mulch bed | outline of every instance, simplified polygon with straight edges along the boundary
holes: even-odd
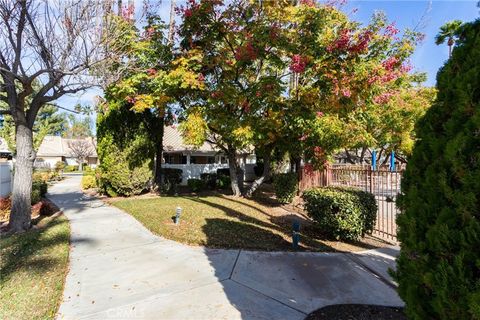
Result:
[[[340,305],[332,305],[317,310],[308,315],[304,320],[406,320],[407,318],[403,311],[403,308],[392,307],[372,305],[352,304],[344,304]]]

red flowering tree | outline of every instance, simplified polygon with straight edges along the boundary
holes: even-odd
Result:
[[[292,52],[290,69],[294,74],[291,86],[291,104],[301,106],[309,111],[298,114],[288,121],[294,124],[290,136],[292,145],[296,134],[297,142],[297,150],[300,154],[318,165],[323,163],[334,150],[364,146],[373,147],[386,142],[379,138],[378,130],[391,130],[385,126],[377,127],[373,126],[379,115],[384,115],[392,100],[399,102],[403,98],[413,79],[409,58],[422,34],[407,30],[400,34],[394,23],[389,23],[383,14],[375,14],[370,23],[364,26],[351,20],[337,9],[329,5],[312,4],[309,2],[277,13],[281,25],[289,24],[295,31],[291,33],[290,43]],[[395,116],[390,118],[398,120],[392,125],[400,128],[399,124],[408,117]],[[413,131],[413,126],[404,126],[405,130]]]
[[[241,174],[239,159],[243,153],[250,152],[255,148],[257,153],[264,157],[265,168],[263,176],[258,179],[251,188],[243,193],[249,196],[269,175],[270,157],[272,150],[281,137],[277,131],[284,111],[282,94],[287,88],[288,61],[284,59],[285,46],[288,42],[282,31],[269,16],[261,5],[244,1],[234,1],[225,5],[220,1],[203,1],[199,2],[191,0],[184,6],[179,8],[178,12],[183,15],[183,23],[180,28],[181,46],[185,53],[198,52],[201,59],[199,63],[201,67],[200,76],[204,82],[204,90],[194,92],[194,99],[196,108],[192,108],[186,122],[181,126],[184,136],[197,143],[204,141],[191,138],[201,136],[218,146],[228,156],[230,167],[230,174],[233,193],[238,196],[242,194]],[[189,126],[189,121],[197,121],[200,117],[205,122],[205,126]]]
[[[239,166],[237,159],[241,152],[253,145],[265,158],[266,174],[253,184],[253,188],[243,193],[248,196],[269,173],[269,158],[273,148],[321,165],[333,151],[363,143],[373,143],[362,117],[362,112],[373,112],[388,103],[410,80],[408,60],[420,35],[407,31],[401,37],[393,24],[388,24],[385,17],[378,13],[366,27],[349,20],[347,16],[331,5],[321,5],[313,1],[302,1],[297,5],[266,3],[258,4],[239,0],[224,4],[217,0],[201,1],[191,0],[177,11],[184,17],[179,31],[184,54],[198,53],[198,62],[204,89],[196,92],[192,98],[196,106],[190,117],[196,121],[202,119],[205,124],[194,136],[201,136],[217,144],[229,157],[233,191],[235,195],[241,195],[241,186],[237,181]],[[187,137],[192,137],[193,126],[188,126],[188,120],[184,126]]]

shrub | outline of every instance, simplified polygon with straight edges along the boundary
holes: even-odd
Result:
[[[264,163],[262,162],[257,162],[257,164],[255,165],[253,169],[255,174],[257,177],[261,177],[263,175],[264,169]]]
[[[398,292],[406,304],[406,314],[413,319],[480,319],[480,149],[480,20],[461,26],[458,41],[449,60],[440,70],[437,76],[438,98],[416,126],[417,140],[402,180],[402,193],[397,202],[402,211],[397,220],[399,229],[398,238],[402,245],[395,277],[399,284]]]
[[[298,190],[298,181],[296,173],[285,173],[283,174],[279,174],[274,177],[274,187],[277,199],[282,203],[291,203],[296,194]]]
[[[58,161],[57,163],[56,161],[55,167],[55,171],[59,172],[60,171],[64,170],[66,165],[65,164],[63,161]]]
[[[34,180],[32,183],[32,191],[34,190],[38,190],[40,197],[44,197],[48,190],[48,186],[46,182],[41,180]]]
[[[168,194],[173,194],[177,192],[177,189],[178,185],[182,182],[183,170],[179,169],[169,168],[162,168],[163,182],[162,188],[163,190],[162,191]]]
[[[216,186],[221,189],[226,189],[230,188],[231,184],[231,180],[229,176],[221,175],[219,177],[218,175],[216,182]]]
[[[82,184],[82,189],[89,189],[97,187],[96,180],[94,176],[92,175],[85,175],[82,177],[81,186]]]
[[[220,168],[222,169],[217,169],[217,177],[225,176],[230,177],[230,169],[228,168]]]
[[[8,220],[9,214],[10,214],[11,204],[11,198],[9,197],[0,197],[0,221]]]
[[[349,188],[333,187],[317,188],[308,190],[302,195],[305,202],[305,208],[308,214],[318,225],[324,234],[339,240],[355,240],[372,231],[376,219],[377,207],[374,195],[367,192]]]
[[[93,176],[95,175],[95,170],[88,166],[85,166],[83,171],[83,175],[86,176],[88,175]]]
[[[112,196],[127,196],[138,195],[147,189],[152,176],[151,170],[148,163],[146,163],[142,166],[130,169],[126,161],[119,160],[117,163],[111,165],[107,171],[101,171],[100,176],[100,180],[107,195]],[[95,178],[91,176],[84,176],[87,177]]]
[[[40,189],[36,188],[37,189],[32,189],[31,198],[31,205],[34,205],[40,201],[42,196],[41,197],[41,193]]]
[[[78,166],[74,165],[67,165],[64,170],[66,172],[73,172],[78,171]]]
[[[188,187],[194,192],[197,192],[202,190],[206,188],[205,187],[204,181],[203,181],[200,179],[188,179],[187,182]]]
[[[217,175],[214,173],[203,173],[200,175],[200,179],[203,181],[204,185],[213,190],[214,189],[216,188],[217,182]]]

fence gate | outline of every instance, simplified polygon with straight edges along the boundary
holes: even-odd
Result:
[[[299,189],[302,191],[312,187],[325,186],[344,186],[357,188],[372,193],[375,197],[378,206],[376,223],[372,234],[388,241],[397,241],[397,232],[396,217],[400,212],[396,205],[396,200],[397,196],[400,192],[400,188],[402,175],[402,171],[391,171],[387,169],[380,169],[373,171],[370,167],[340,166],[333,166],[320,171],[307,172],[303,169],[300,176]]]

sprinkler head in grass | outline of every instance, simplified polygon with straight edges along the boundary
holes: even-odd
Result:
[[[179,223],[180,217],[182,212],[182,208],[178,206],[176,209],[175,220],[175,224],[178,225]]]

